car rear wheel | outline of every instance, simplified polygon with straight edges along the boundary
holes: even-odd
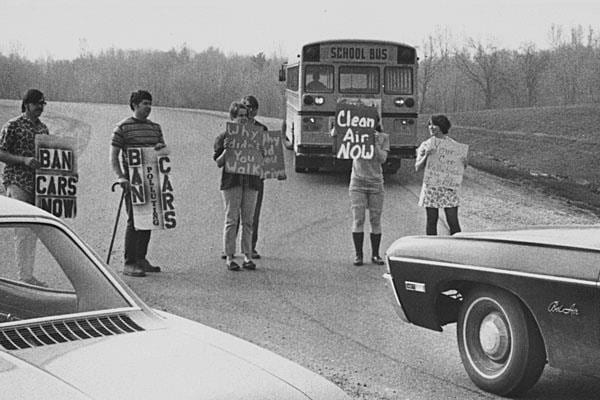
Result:
[[[534,320],[516,297],[500,289],[488,287],[483,287],[474,291],[467,296],[459,312],[457,332],[459,350],[463,364],[471,380],[480,388],[486,391],[505,396],[514,396],[524,393],[537,382],[545,366],[546,358],[543,341]]]

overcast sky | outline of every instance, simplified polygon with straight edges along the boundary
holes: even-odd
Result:
[[[464,44],[466,37],[503,48],[517,49],[526,42],[532,42],[539,48],[549,47],[549,32],[552,24],[562,26],[567,32],[576,25],[591,27],[600,34],[600,0],[408,0],[304,0],[294,1],[256,0],[243,2],[238,0],[16,0],[0,0],[0,52],[6,54],[14,50],[32,59],[50,56],[56,59],[72,59],[81,54],[82,48],[95,54],[106,48],[167,50],[185,45],[198,52],[213,45],[226,53],[253,54],[260,52],[285,56],[296,54],[303,43],[324,39],[349,38],[392,40],[418,46],[430,35],[447,30],[458,44]]]

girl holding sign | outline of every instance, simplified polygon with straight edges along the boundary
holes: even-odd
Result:
[[[427,165],[418,205],[426,208],[426,235],[437,235],[437,225],[439,214],[439,208],[444,208],[451,235],[461,231],[458,219],[458,210],[459,200],[458,191],[463,172],[467,165],[467,151],[468,147],[453,140],[448,135],[451,124],[446,115],[434,115],[428,122],[430,138],[422,143],[417,150],[415,166],[415,170],[418,171]]]
[[[223,237],[224,252],[226,257],[227,270],[240,271],[240,266],[234,261],[234,257],[239,221],[241,217],[242,236],[241,245],[244,256],[242,267],[251,271],[257,267],[251,259],[252,247],[253,220],[259,190],[262,184],[261,176],[227,172],[225,168],[227,153],[233,151],[233,138],[224,131],[215,140],[213,157],[218,167],[223,168],[220,187],[224,203],[225,213],[225,223]],[[232,102],[229,111],[231,119],[238,124],[244,124],[248,122],[248,108],[239,102]]]
[[[349,190],[349,194],[353,218],[352,235],[355,251],[354,266],[363,266],[363,252],[364,230],[366,211],[369,210],[369,220],[371,229],[370,238],[372,254],[371,261],[377,265],[383,265],[384,261],[379,254],[379,250],[382,234],[381,221],[384,199],[384,181],[382,165],[386,160],[390,149],[389,135],[381,131],[381,126],[377,115],[373,140],[374,146],[373,157],[369,159],[361,158],[353,158]],[[334,128],[332,135],[337,135]]]

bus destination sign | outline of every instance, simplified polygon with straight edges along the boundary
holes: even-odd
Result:
[[[321,61],[328,62],[386,62],[396,60],[396,47],[394,46],[368,45],[362,44],[334,44],[330,45],[321,45]]]

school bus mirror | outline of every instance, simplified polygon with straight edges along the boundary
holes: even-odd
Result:
[[[284,66],[282,66],[279,71],[279,81],[282,82],[286,81],[286,72]]]

